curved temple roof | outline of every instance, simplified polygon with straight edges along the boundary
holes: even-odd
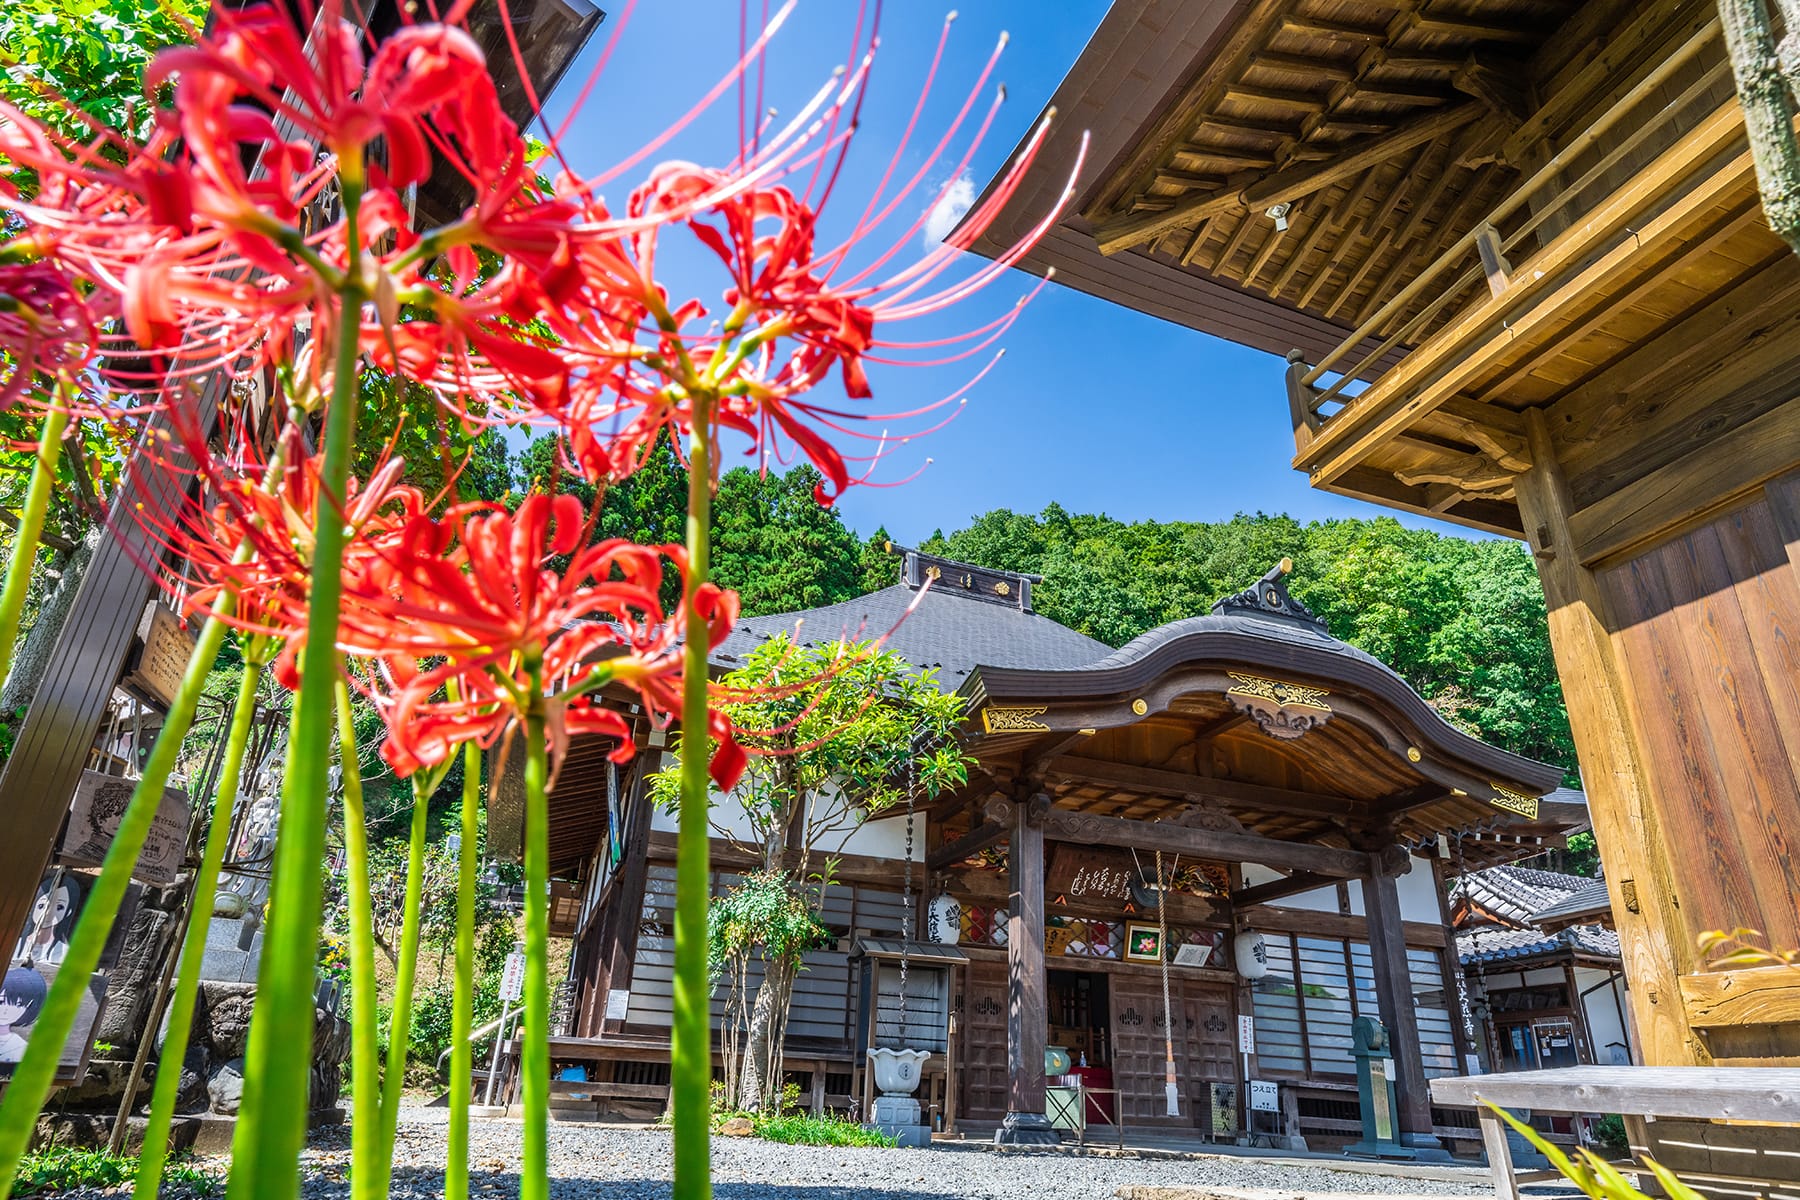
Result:
[[[1505,801],[1496,781],[1537,797],[1558,788],[1562,770],[1488,745],[1450,724],[1394,670],[1366,652],[1332,637],[1322,621],[1288,594],[1283,578],[1288,565],[1285,560],[1254,587],[1215,604],[1211,614],[1174,621],[1146,633],[1100,660],[1072,668],[979,666],[961,689],[976,708],[1039,702],[1047,705],[1081,703],[1084,728],[1110,723],[1101,716],[1110,701],[1117,717],[1136,720],[1159,708],[1153,696],[1172,702],[1184,689],[1177,676],[1207,666],[1278,672],[1282,678],[1246,684],[1244,675],[1226,671],[1231,696],[1268,684],[1302,698],[1309,690],[1321,720],[1336,707],[1323,700],[1326,695],[1359,695],[1367,702],[1345,716],[1367,725],[1378,712],[1390,728],[1383,733],[1407,735],[1397,748],[1429,777],[1433,759],[1443,759],[1452,772],[1479,776],[1473,786],[1447,778],[1440,781],[1479,794],[1481,781],[1489,783],[1490,801]],[[1306,705],[1275,704],[1279,696],[1265,697],[1279,709]]]

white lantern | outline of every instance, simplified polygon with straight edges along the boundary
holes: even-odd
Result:
[[[1243,931],[1235,937],[1233,946],[1235,967],[1241,977],[1250,980],[1262,979],[1269,972],[1267,948],[1263,935],[1255,931]]]
[[[926,916],[926,931],[928,940],[945,945],[956,945],[960,939],[961,905],[949,892],[941,892],[928,902]]]

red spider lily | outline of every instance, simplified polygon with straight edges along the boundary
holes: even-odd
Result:
[[[687,432],[694,394],[707,391],[719,397],[718,422],[749,438],[751,454],[782,459],[790,443],[827,477],[818,498],[826,504],[854,482],[848,463],[881,457],[848,455],[832,444],[835,434],[884,441],[888,433],[858,430],[917,418],[958,400],[983,373],[944,400],[914,412],[886,413],[849,409],[805,399],[835,369],[849,401],[871,398],[866,362],[941,364],[967,359],[991,346],[1011,325],[1023,305],[962,334],[927,342],[893,341],[884,328],[940,311],[973,295],[998,278],[1050,229],[1073,195],[1073,178],[1052,210],[1009,251],[946,284],[939,281],[1010,200],[1042,145],[1049,126],[1040,124],[984,203],[967,217],[952,240],[884,278],[879,275],[910,243],[968,165],[993,121],[999,98],[991,105],[945,186],[886,250],[848,278],[835,279],[854,250],[867,243],[937,164],[969,113],[999,54],[998,46],[951,126],[912,177],[892,195],[885,194],[913,133],[910,125],[876,189],[845,241],[822,252],[817,245],[820,216],[854,133],[832,134],[837,117],[860,101],[861,71],[820,118],[826,144],[798,161],[815,167],[805,192],[761,178],[745,186],[742,164],[760,162],[761,148],[747,145],[732,171],[715,171],[681,163],[663,165],[631,196],[630,218],[664,217],[648,234],[584,247],[573,266],[594,272],[600,286],[640,307],[648,320],[610,322],[594,337],[587,329],[558,326],[565,358],[578,363],[570,421],[591,426],[571,430],[571,448],[587,475],[619,477],[635,469],[660,431]],[[697,301],[671,310],[653,284],[656,238],[677,219],[726,266],[731,284],[721,292],[729,314],[715,331],[693,328],[707,314]],[[941,348],[947,353],[929,363],[881,355]]]
[[[40,261],[7,262],[0,256],[0,413],[7,410],[24,398],[38,375],[70,379],[90,362],[96,339],[96,316],[73,277],[53,263]]]
[[[678,546],[645,547],[617,539],[584,545],[591,527],[575,497],[533,495],[513,513],[483,505],[458,506],[441,518],[413,517],[397,544],[347,583],[341,645],[380,662],[379,677],[368,685],[388,720],[384,757],[403,775],[441,762],[462,741],[489,745],[516,721],[531,699],[533,667],[550,706],[549,729],[556,758],[574,733],[600,733],[622,740],[616,756],[625,761],[634,753],[627,724],[617,711],[599,706],[592,692],[607,683],[634,690],[655,718],[666,721],[679,702],[684,609],[668,615],[658,597],[666,558],[685,572],[685,555]],[[710,646],[717,646],[730,633],[737,616],[736,595],[706,584],[699,596]],[[744,765],[726,722],[713,729],[722,746],[713,761],[714,778],[724,789],[734,784]],[[553,560],[566,556],[569,564],[559,570]],[[421,669],[420,659],[441,661]]]
[[[220,456],[195,454],[211,506],[188,505],[162,518],[146,507],[134,514],[157,550],[167,551],[180,569],[171,573],[152,572],[183,613],[206,615],[222,591],[230,589],[236,598],[235,612],[227,622],[244,634],[274,637],[285,644],[275,664],[275,679],[290,690],[299,686],[295,663],[304,639],[313,576],[314,512],[320,493],[321,455],[307,456],[292,428],[281,439],[271,464],[264,465],[246,451],[236,471],[227,471]],[[413,522],[425,514],[427,499],[418,489],[399,482],[405,463],[391,457],[378,464],[364,482],[351,481],[340,516],[350,532],[342,570],[347,587],[382,573]],[[198,437],[188,436],[183,443],[194,446]]]

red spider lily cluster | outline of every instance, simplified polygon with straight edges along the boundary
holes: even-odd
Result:
[[[909,178],[890,190],[920,115],[917,109],[878,187],[841,242],[823,245],[819,222],[848,148],[869,72],[869,52],[779,129],[758,130],[724,169],[675,162],[654,169],[617,216],[597,197],[608,177],[580,178],[553,156],[537,159],[501,106],[481,52],[452,9],[441,22],[409,24],[372,49],[330,1],[306,30],[273,5],[219,11],[209,34],[157,58],[145,95],[171,97],[142,146],[103,130],[77,145],[0,106],[0,156],[35,175],[35,188],[0,193],[16,234],[0,248],[0,405],[18,401],[38,374],[91,369],[142,409],[169,404],[209,371],[246,379],[278,371],[290,405],[316,412],[328,390],[340,306],[358,305],[362,360],[429,388],[457,421],[548,426],[566,439],[571,463],[596,482],[630,475],[660,433],[687,436],[697,392],[716,401],[716,420],[768,463],[796,449],[823,472],[822,503],[869,477],[891,424],[958,402],[993,361],[939,403],[907,414],[870,411],[869,362],[956,362],[985,353],[1017,317],[1020,305],[959,336],[928,342],[893,341],[889,328],[960,302],[1005,271],[1058,213],[1011,253],[958,274],[960,254],[1010,198],[1045,134],[1042,126],[954,240],[908,263],[900,257],[942,194],[920,189],[935,171],[960,176],[995,118],[997,96],[957,162],[948,153],[995,64],[990,60],[950,127]],[[528,663],[566,700],[553,715],[556,731],[624,734],[620,719],[597,702],[591,680],[629,687],[661,718],[674,706],[684,628],[656,599],[665,561],[684,565],[678,548],[587,543],[593,523],[572,500],[529,499],[515,512],[430,498],[403,484],[395,461],[343,496],[321,494],[319,464],[290,429],[267,465],[254,471],[196,438],[210,511],[155,522],[169,550],[189,567],[182,602],[195,611],[231,589],[241,627],[285,638],[282,675],[289,683],[312,589],[311,520],[335,510],[348,528],[340,649],[370,663],[363,684],[393,721],[387,757],[401,771],[440,761],[460,740],[492,741],[515,716]],[[681,231],[698,240],[724,267],[720,319],[698,298],[674,302],[656,276],[660,240]],[[474,185],[475,204],[443,228],[415,229],[405,195],[443,158]],[[736,600],[712,588],[699,599],[713,644],[730,631]],[[918,216],[873,256],[865,245],[909,199]],[[765,44],[766,32],[724,84],[742,78]],[[873,442],[865,455],[838,449],[838,434]],[[736,776],[728,730],[724,742],[720,783]],[[813,398],[835,376],[844,401]]]

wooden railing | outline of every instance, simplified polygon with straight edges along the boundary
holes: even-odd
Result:
[[[1667,131],[1666,123],[1653,118],[1641,119],[1574,182],[1564,183],[1558,178],[1690,61],[1720,41],[1720,23],[1715,17],[1674,48],[1672,52],[1541,166],[1476,225],[1318,362],[1299,373],[1298,384],[1308,390],[1307,405],[1313,416],[1328,402],[1348,403],[1343,390],[1426,326],[1473,284],[1485,276],[1497,296],[1509,286],[1503,256],[1533,235],[1650,139]],[[1730,63],[1721,50],[1715,63],[1659,110],[1667,114],[1681,113],[1730,76]],[[1436,298],[1389,333],[1382,332],[1434,285],[1442,286]],[[1534,201],[1537,207],[1502,240],[1494,228]],[[1375,338],[1382,340],[1350,363],[1351,356]],[[1321,390],[1313,390],[1334,371],[1339,378]],[[1528,274],[1529,262],[1515,274]]]

